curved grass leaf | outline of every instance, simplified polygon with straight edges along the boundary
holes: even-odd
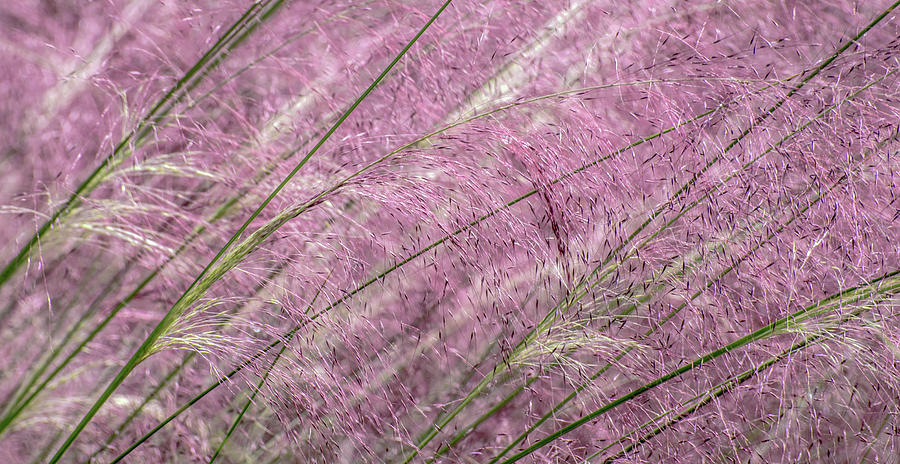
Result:
[[[755,342],[783,332],[793,325],[832,312],[836,308],[878,295],[893,295],[900,291],[900,270],[895,270],[872,280],[863,285],[852,287],[844,290],[779,319],[736,340],[676,368],[664,375],[653,380],[559,429],[503,462],[507,464],[515,462],[613,409],[665,383],[733,351],[743,348]]]

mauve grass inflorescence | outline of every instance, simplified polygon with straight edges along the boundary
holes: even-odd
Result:
[[[25,2],[0,13],[0,136],[0,219],[0,340],[0,460],[13,462],[894,462],[900,451],[900,139],[900,2],[607,1],[302,2],[285,0],[172,2],[120,0],[83,5]]]

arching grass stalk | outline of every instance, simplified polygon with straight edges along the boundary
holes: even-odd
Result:
[[[597,90],[639,85],[648,85],[660,83],[687,82],[701,80],[714,80],[748,82],[729,78],[711,79],[686,78],[686,79],[650,80],[599,85],[563,91],[531,98],[501,106],[486,112],[474,115],[435,130],[400,147],[373,161],[324,190],[306,202],[283,212],[278,221],[284,222],[298,216],[347,184],[351,181],[404,151],[414,147],[434,137],[475,120],[487,117],[510,109],[544,100]],[[707,117],[745,97],[744,95],[717,106],[698,115],[664,130],[638,140],[609,154],[566,173],[549,182],[550,186],[558,184],[567,179],[631,149]],[[470,222],[470,223],[411,255],[409,259],[402,262],[404,264],[488,219],[537,194],[538,189],[532,189],[519,197]],[[752,95],[761,92],[775,85],[771,83],[749,94]],[[384,274],[369,281],[365,286],[386,275]],[[794,75],[776,82],[783,82],[798,76]],[[387,272],[392,272],[395,268],[390,268]],[[362,289],[358,288],[353,294]]]
[[[810,409],[817,398],[812,392],[822,391],[831,387],[838,387],[834,383],[835,378],[851,359],[848,354],[839,363],[833,362],[829,372],[823,372],[818,376],[818,380],[815,384],[807,385],[805,389],[808,393],[799,393],[794,395],[800,402],[791,405],[790,416],[785,415],[779,403],[779,413],[761,417],[750,423],[743,433],[743,441],[749,449],[750,454],[763,456],[777,440],[759,438],[765,435],[771,435],[787,431],[785,422],[789,423],[802,417],[815,417]],[[888,420],[897,413],[885,408],[882,412],[886,415],[878,427],[872,428],[874,421],[866,420],[865,425],[871,432],[871,439],[867,439],[866,452],[859,454],[858,462],[870,462],[867,458]],[[736,446],[723,445],[724,450],[718,455],[717,463],[736,459],[738,451]],[[873,311],[873,316],[880,316],[880,321],[866,321],[860,318],[861,323],[859,328],[874,328],[891,317],[896,318],[896,315],[887,317],[880,311]],[[889,310],[897,301],[890,301],[885,297],[873,300],[877,303],[887,301]],[[851,398],[860,391],[859,384],[854,383],[850,391]],[[893,344],[890,340],[879,337],[884,345],[889,346]],[[836,342],[844,342],[843,338],[834,337]],[[858,356],[862,353],[850,353]],[[873,302],[873,309],[878,308]],[[844,380],[852,380],[849,376]],[[856,340],[851,339],[851,344]],[[860,362],[859,367],[864,367]],[[858,433],[864,433],[861,429]]]
[[[245,368],[254,363],[267,353],[280,345],[283,345],[282,340],[277,340],[264,347],[249,360],[245,361],[223,376],[200,393],[184,404],[140,438],[133,443],[111,462],[119,462],[138,447],[147,441],[167,424],[179,416],[219,386],[227,382],[233,378]],[[292,337],[296,334],[295,332],[288,335]],[[386,372],[382,378],[389,376]],[[435,338],[434,343],[438,340]]]
[[[514,448],[517,444],[523,440],[538,427],[551,417],[583,390],[593,381],[601,375],[613,365],[609,362],[605,367],[601,368],[596,374],[591,377],[589,381],[584,383],[546,414],[536,423],[518,437],[497,456],[492,459],[490,463],[495,463],[503,456]],[[485,420],[494,413],[501,407],[509,402],[529,385],[535,381],[538,377],[534,377],[527,382],[525,386],[517,389],[494,408],[490,410],[468,427],[464,428],[449,444],[453,444],[459,441],[476,426]],[[667,228],[685,213],[708,197],[711,191],[699,199],[698,199],[665,225],[662,229],[645,240],[632,251],[635,251],[641,248],[660,232]],[[701,294],[703,290],[707,289],[726,274],[732,270],[739,263],[749,256],[749,252],[735,263],[734,263],[714,279],[706,284],[704,288],[696,292],[688,301],[692,301]],[[749,163],[745,164],[741,170],[745,169],[751,164],[770,151],[804,128],[812,122],[811,121],[783,139],[777,144],[764,152]],[[658,327],[664,324],[684,308],[688,302],[685,302],[665,317],[664,317]],[[843,176],[830,187],[826,193],[814,199],[810,203],[801,213],[819,200],[847,176]],[[854,98],[859,93],[864,90],[894,73],[896,71],[892,71],[882,78],[870,84],[856,92],[846,99]],[[628,354],[633,348],[629,346],[623,353],[616,357],[616,362]],[[754,248],[753,252],[774,236],[774,233]],[[629,314],[639,303],[635,303],[627,310],[622,314]],[[835,108],[833,107],[821,113],[813,120],[817,119]],[[788,223],[781,226],[776,233],[782,229],[796,218],[796,214]],[[880,143],[882,146],[896,137],[896,135]],[[657,329],[653,328],[648,331],[644,336],[644,338]],[[733,174],[722,181],[723,184],[735,174]],[[446,445],[442,451],[446,452],[448,448]],[[718,189],[719,185],[716,185],[713,190]],[[643,299],[645,302],[648,298]]]
[[[818,332],[758,366],[726,381],[721,383],[712,389],[683,402],[680,406],[662,414],[624,435],[612,443],[585,459],[586,463],[645,428],[650,426],[680,409],[685,408],[682,412],[647,433],[603,462],[608,463],[614,462],[661,433],[685,419],[702,407],[729,392],[765,369],[814,344],[824,342],[831,331],[835,330],[843,324],[859,316],[866,311],[891,298],[894,295],[882,295],[873,300],[868,306],[863,306],[844,317],[840,322]]]
[[[86,398],[100,393],[105,386],[104,382],[112,378],[118,372],[118,366],[110,362],[96,362],[85,365],[74,367],[65,375],[48,384],[45,388],[49,394],[59,389],[69,383],[74,382],[89,375],[94,383],[94,388],[85,393]],[[46,441],[39,450],[34,450],[38,453],[32,462],[47,462],[47,456],[51,456],[55,449],[67,435],[65,429],[61,429],[51,439]],[[120,345],[118,352],[118,358],[126,357],[132,351],[128,345]],[[139,328],[130,331],[122,337],[126,338],[144,335]],[[95,374],[89,374],[89,369],[92,364],[102,370]],[[25,417],[21,419],[23,425],[30,421],[33,417]],[[169,372],[174,377],[166,380],[166,383],[174,379],[177,373]],[[10,432],[18,431],[18,427],[12,426]],[[93,462],[93,455],[84,462]],[[165,385],[157,385],[154,390],[159,387],[160,391]],[[178,364],[183,368],[187,365],[183,362]],[[148,404],[153,398],[144,398]],[[141,408],[147,405],[142,402]],[[118,398],[125,399],[125,395]],[[119,433],[119,430],[112,433]],[[134,418],[125,418],[129,420]]]
[[[348,301],[372,285],[423,255],[441,246],[455,237],[464,233],[490,218],[537,194],[538,189],[533,189],[477,218],[430,244],[421,248],[372,277],[310,317],[310,322]],[[747,93],[670,127],[639,139],[608,154],[558,177],[549,182],[549,185],[555,185],[598,165],[604,161],[650,141],[706,118],[747,96],[756,94],[772,87],[776,84],[770,83],[756,90]],[[187,403],[174,412],[123,452],[116,460],[121,460],[142,443],[197,402],[259,358],[278,346],[282,339],[291,339],[304,325],[297,325],[256,353],[249,359],[241,363],[228,373],[200,392]],[[377,163],[428,138],[474,119],[490,115],[500,111],[543,99],[591,91],[592,86],[580,89],[560,92],[514,103],[466,119],[429,134],[406,145],[348,177],[335,186],[318,195],[312,200],[292,210],[289,214],[296,216],[317,203],[327,194],[332,192]],[[620,85],[608,84],[596,87],[601,88]],[[785,80],[793,79],[795,75]]]
[[[70,212],[81,203],[82,199],[96,188],[106,175],[131,156],[133,149],[143,143],[156,125],[163,120],[176,105],[213,69],[219,64],[263,22],[274,14],[284,4],[283,0],[263,0],[253,4],[176,83],[151,109],[140,121],[134,129],[117,144],[113,150],[99,165],[51,215],[0,272],[0,287],[2,287],[29,258],[34,248],[39,245],[44,235]]]
[[[460,327],[466,318],[465,314],[459,314],[446,326],[434,330],[426,336],[419,339],[414,353],[407,355],[405,360],[399,360],[382,370],[380,374],[374,376],[366,390],[370,391],[375,387],[381,385],[396,374],[409,361],[435,345],[441,340],[440,333],[445,337]],[[347,406],[351,408],[364,399],[366,392],[360,392],[347,399]],[[366,371],[360,367],[345,377],[347,382],[358,381]],[[476,364],[483,362],[487,358],[492,346],[496,344],[496,340],[491,343],[487,343]],[[397,346],[404,336],[398,334],[390,343],[392,347]],[[378,353],[374,353],[368,361],[373,361],[381,358]],[[288,428],[299,423],[302,416],[300,414]],[[308,305],[307,315],[313,305]],[[174,419],[174,415],[168,418],[166,422]],[[257,391],[264,384],[260,383],[257,387]],[[468,381],[466,376],[461,382]],[[392,354],[388,359],[395,359]],[[360,363],[361,367],[368,363]],[[399,355],[399,350],[393,354]],[[328,420],[327,415],[323,420]],[[473,371],[467,374],[472,375]],[[143,438],[149,438],[149,435]]]
[[[832,312],[843,307],[877,295],[892,296],[900,292],[900,270],[895,270],[862,285],[846,289],[779,319],[730,343],[693,360],[597,409],[564,427],[552,433],[502,463],[507,464],[515,462],[607,412],[665,383],[733,351],[786,331],[797,324]]]
[[[161,338],[180,315],[226,272],[236,265],[262,241],[278,228],[267,223],[231,250],[232,245],[240,238],[252,222],[284,188],[307,162],[376,87],[386,75],[415,43],[453,0],[447,0],[425,24],[363,93],[359,96],[307,154],[257,208],[221,249],[166,314],[79,423],[51,460],[51,464],[59,461],[80,433],[106,401],[137,365],[154,351],[157,340]],[[220,258],[224,258],[222,264],[216,266]]]
[[[680,422],[707,404],[726,394],[761,372],[794,354],[804,347],[812,345],[820,340],[825,334],[821,333],[796,344],[779,354],[770,358],[759,365],[718,384],[712,388],[691,398],[677,406],[662,413],[628,432],[582,461],[585,464],[622,442],[659,422],[669,416],[673,416],[663,424],[650,431],[631,443],[614,456],[609,458],[603,462],[612,462],[622,457],[674,425]]]
[[[69,354],[41,383],[25,400],[17,400],[17,407],[6,412],[0,421],[0,434],[2,434],[10,424],[51,381],[117,316],[119,312],[134,300],[156,277],[197,239],[207,231],[207,225],[201,225],[194,228],[178,248],[141,280],[135,288],[115,304],[113,308],[101,322],[95,326]],[[207,219],[207,223],[214,223],[222,219],[245,198],[250,189],[246,187],[241,189],[237,194],[232,195]],[[265,166],[252,180],[249,184],[255,184],[262,181],[272,173],[278,164],[273,162]],[[27,383],[32,386],[38,381],[39,377],[48,366],[36,371]],[[101,300],[99,298],[86,313],[92,313],[96,310]],[[282,155],[282,160],[288,160],[295,150]]]
[[[374,0],[367,0],[348,7],[326,18],[323,22],[294,34],[278,46],[257,58],[217,84],[211,89],[199,97],[191,98],[191,102],[183,111],[189,111],[203,102],[216,91],[259,63],[270,57],[287,46],[313,31],[318,30],[323,25],[335,21],[345,13],[362,8],[372,3]],[[250,189],[245,188],[236,194],[232,194],[225,204],[216,211],[208,222],[213,222],[222,218],[237,204],[240,199],[245,198]],[[248,184],[255,185],[271,174],[278,165],[278,161],[271,161],[263,170],[250,180]],[[286,120],[285,115],[276,115],[265,125],[266,129],[273,127]],[[202,226],[194,230],[185,241],[190,241],[206,229]],[[286,160],[296,153],[296,150],[288,150],[282,155],[281,160]],[[198,191],[205,191],[211,186],[212,182],[206,181],[198,187]],[[182,207],[187,207],[193,200],[189,199],[182,203]],[[295,145],[302,146],[309,140],[305,140]],[[11,308],[7,308],[4,313],[8,312]],[[290,107],[294,110],[295,106]]]
[[[668,416],[672,416],[663,424],[657,426],[603,462],[609,464],[623,457],[644,444],[649,440],[689,417],[706,405],[725,395],[760,373],[806,348],[825,341],[830,332],[875,306],[889,297],[883,296],[873,300],[869,306],[863,306],[844,317],[839,323],[823,329],[754,367],[734,376],[710,389],[685,401],[679,406],[661,414],[623,435],[614,441],[585,459],[585,464],[632,436],[636,435],[642,430],[652,426]]]
[[[646,279],[644,284],[645,292],[639,296],[632,291],[627,295],[619,295],[605,305],[606,314],[611,313],[613,309],[621,307],[622,300],[637,299],[628,308],[614,315],[608,324],[629,315],[640,305],[648,301],[667,285],[660,284],[646,292],[646,288],[662,278],[676,279],[685,276],[688,270],[693,270],[702,260],[702,256],[697,254],[690,265],[683,266],[679,270],[677,265],[662,269],[657,276]],[[489,418],[502,409],[541,377],[538,374],[527,378],[525,382],[514,389],[501,400],[468,425],[464,427],[451,439],[446,443],[431,457],[425,462],[431,462],[448,451]],[[579,292],[570,292],[558,305],[570,308],[590,293],[590,289]],[[734,236],[713,245],[708,246],[711,253],[718,249],[724,249],[728,242],[733,240],[738,236]],[[540,419],[538,424],[533,425],[521,438],[529,434],[562,406],[560,406]],[[542,370],[552,370],[563,361],[555,360]],[[588,288],[593,290],[601,281],[595,281],[588,284]],[[612,365],[608,363],[600,372],[590,379],[593,380]],[[566,357],[578,350],[574,347],[562,356]],[[589,383],[575,390],[579,391],[589,385]],[[630,352],[634,346],[630,346],[625,352]],[[761,228],[763,224],[757,224],[754,228]],[[510,448],[519,442],[518,438]],[[616,359],[620,359],[625,355],[621,354]],[[645,337],[655,329],[654,327]]]
[[[154,388],[117,428],[107,439],[102,447],[93,453],[91,460],[106,450],[114,440],[142,411],[144,407],[158,395],[162,390],[196,355],[196,351],[191,351],[185,357],[177,366],[173,368],[167,376],[158,384]],[[256,294],[260,292],[282,272],[286,262],[282,262],[267,274],[256,287],[253,293]],[[318,297],[325,283],[323,283],[313,300],[313,303]],[[235,375],[238,371],[234,371],[225,378]],[[270,345],[265,351],[275,347]],[[307,310],[311,309],[312,302]]]
[[[683,302],[664,317],[660,321],[657,325],[646,332],[642,338],[646,338],[682,311],[690,303],[736,268],[739,264],[751,256],[786,227],[792,223],[828,194],[841,183],[848,178],[849,173],[845,173],[835,181],[825,190],[811,198],[803,208],[794,214],[784,223],[780,225],[763,240],[757,243],[746,253],[723,270],[718,275],[692,294],[690,298]],[[519,436],[490,461],[492,464],[497,462],[514,448],[542,424],[552,417],[612,366],[612,361],[600,369]],[[747,168],[750,164],[773,150],[823,116],[834,110],[839,105],[855,97],[868,88],[882,81],[898,70],[894,70],[879,79],[858,90],[837,104],[831,106],[769,148],[742,167],[741,171]],[[722,184],[718,184],[702,197],[694,202],[670,221],[659,231],[654,236],[671,225],[686,212],[704,200]],[[628,315],[641,303],[646,301],[650,298],[645,296],[642,300],[632,305],[621,314]],[[617,356],[613,362],[618,362],[634,349],[630,346]],[[897,138],[897,133],[879,142],[879,147],[883,147],[888,143]],[[870,149],[860,164],[878,151]],[[726,182],[737,173],[733,173],[722,181]],[[649,239],[633,250],[637,250],[647,243]],[[516,395],[522,391],[515,391]]]
[[[14,407],[6,412],[0,422],[0,434],[4,433],[8,427],[21,412],[25,410],[36,397],[46,388],[48,384],[68,366],[84,349],[118,314],[124,308],[135,298],[139,295],[142,290],[154,280],[165,267],[169,264],[197,238],[205,230],[205,226],[200,226],[189,236],[187,241],[174,253],[152,271],[127,295],[117,302],[113,308],[78,344],[40,383],[30,394],[25,395],[14,403]],[[48,363],[32,375],[27,385],[34,385],[48,366]],[[92,314],[94,310],[88,310],[85,314]],[[98,304],[92,304],[91,308],[95,309]],[[94,303],[99,303],[99,299]]]
[[[875,306],[889,297],[881,297],[874,300],[868,308],[864,306],[842,319],[841,323],[820,331],[757,366],[721,383],[712,389],[683,403],[679,409],[684,408],[681,412],[650,431],[625,447],[616,454],[604,460],[604,464],[609,464],[623,457],[673,426],[686,419],[706,405],[730,392],[756,375],[810,346],[826,341],[830,332]],[[643,429],[656,423],[664,417],[677,411],[672,410],[646,423],[585,459],[585,463],[589,462],[595,457]],[[865,454],[861,457],[861,462],[865,462]]]

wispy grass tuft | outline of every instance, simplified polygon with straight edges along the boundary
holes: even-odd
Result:
[[[382,1],[287,2],[276,0],[174,3],[127,0],[82,5],[15,3],[0,16],[0,102],[1,134],[0,267],[0,461],[7,462],[811,462],[891,462],[898,455],[900,211],[899,2],[640,1],[636,2]]]

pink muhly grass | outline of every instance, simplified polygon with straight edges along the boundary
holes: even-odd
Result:
[[[84,6],[17,3],[0,14],[0,51],[3,182],[0,329],[0,459],[12,462],[790,462],[890,462],[898,455],[900,211],[898,168],[898,3],[884,2],[569,2],[194,2],[189,6],[127,0]]]

